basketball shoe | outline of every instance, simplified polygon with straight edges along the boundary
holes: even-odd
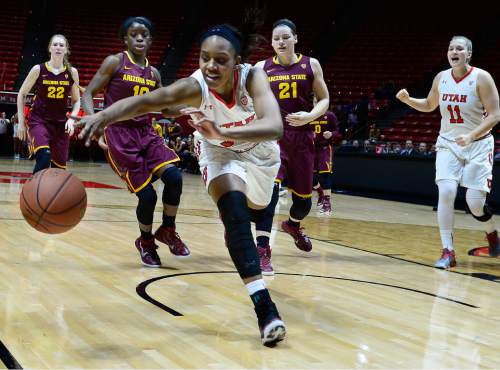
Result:
[[[168,227],[160,226],[154,235],[155,239],[165,244],[169,247],[171,254],[178,258],[184,258],[189,257],[190,251],[186,245],[181,239],[175,230],[175,227]]]
[[[317,206],[321,207],[322,203],[323,203],[324,195],[323,189],[320,187],[316,188],[314,188],[312,189],[318,193],[318,195]]]
[[[271,249],[269,245],[262,247],[261,246],[257,246],[260,261],[260,265],[262,273],[262,275],[269,276],[275,275],[274,274],[274,270],[271,263]]]
[[[308,236],[303,233],[303,228],[296,226],[290,225],[286,220],[282,222],[281,227],[285,232],[292,236],[294,240],[296,247],[301,250],[309,253],[312,249],[312,244]]]
[[[135,240],[135,245],[139,252],[141,260],[143,265],[150,267],[161,267],[161,261],[156,251],[158,247],[154,242],[154,238],[148,239],[142,238],[144,237],[140,237]]]
[[[448,269],[456,266],[455,252],[446,248],[443,248],[441,257],[436,261],[435,266],[437,268],[444,269]]]
[[[254,307],[258,319],[258,323],[261,335],[262,344],[268,346],[272,346],[286,337],[286,327],[280,316],[274,303],[270,300]]]
[[[322,201],[322,203],[320,209],[320,213],[329,214],[331,214],[332,209],[331,208],[330,196],[326,195],[324,195]]]
[[[496,230],[488,234],[486,234],[486,237],[488,241],[488,248],[489,256],[492,257],[498,257],[500,254],[500,242],[497,231]]]

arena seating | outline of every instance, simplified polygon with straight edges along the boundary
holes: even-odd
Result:
[[[0,23],[5,31],[0,33],[0,43],[2,46],[2,51],[0,54],[0,90],[5,90],[9,91],[13,90],[19,67],[21,60],[24,41],[26,21],[28,12],[23,2],[18,2],[14,0],[3,0],[0,13]]]

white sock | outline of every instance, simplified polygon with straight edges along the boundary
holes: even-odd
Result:
[[[440,230],[440,234],[443,248],[445,248],[451,251],[452,250],[454,250],[453,243],[453,235],[452,230]]]
[[[246,284],[246,287],[250,296],[257,292],[257,291],[266,289],[266,287],[265,283],[263,279],[258,279]]]

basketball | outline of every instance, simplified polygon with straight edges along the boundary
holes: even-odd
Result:
[[[60,169],[49,168],[36,173],[32,179],[23,186],[20,196],[20,208],[24,218],[32,227],[41,232],[49,234],[56,234],[65,232],[77,225],[84,216],[87,204],[87,198],[84,186],[80,180],[74,175],[67,171]]]

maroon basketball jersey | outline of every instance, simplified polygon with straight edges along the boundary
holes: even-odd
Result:
[[[44,122],[50,121],[60,123],[65,123],[67,119],[66,114],[68,110],[68,98],[71,93],[71,89],[74,83],[71,73],[65,66],[62,72],[58,74],[54,74],[47,62],[40,65],[40,73],[34,86],[35,90],[35,95],[33,104],[30,113],[30,120],[34,120]]]
[[[104,95],[104,106],[105,108],[117,101],[131,96],[140,95],[158,88],[159,82],[150,65],[146,58],[146,66],[142,67],[135,63],[127,51],[123,51],[121,61],[119,67],[109,82]],[[151,124],[151,120],[149,114],[123,121],[119,124],[132,124],[134,127],[141,123],[147,125]]]
[[[271,88],[279,104],[284,124],[286,128],[291,128],[285,120],[285,116],[291,113],[302,111],[309,111],[312,109],[313,85],[314,77],[309,57],[298,54],[298,58],[297,62],[289,66],[280,65],[277,56],[266,59],[264,69],[267,73]],[[295,129],[309,130],[308,124],[298,128],[292,127]]]
[[[338,122],[336,117],[334,113],[327,111],[325,114],[319,117],[315,120],[310,122],[310,124],[313,128],[315,135],[314,141],[316,146],[324,146],[332,144],[336,134],[338,133]],[[329,139],[325,139],[323,135],[324,131],[330,131],[334,135]]]

